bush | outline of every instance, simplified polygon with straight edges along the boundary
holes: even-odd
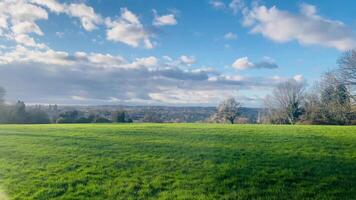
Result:
[[[95,119],[94,123],[111,123],[112,121],[108,119],[103,117],[98,117],[100,118]]]

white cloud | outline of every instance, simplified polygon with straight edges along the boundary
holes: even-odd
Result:
[[[134,68],[140,67],[144,67],[149,68],[157,67],[158,61],[156,57],[152,56],[148,57],[142,58],[136,58],[136,60],[130,64],[128,65]]]
[[[244,12],[244,25],[251,28],[252,33],[260,33],[265,37],[274,41],[281,42],[286,42],[295,40],[304,45],[318,45],[335,48],[339,50],[348,50],[356,47],[356,35],[351,29],[342,22],[325,18],[317,14],[317,10],[315,6],[307,4],[302,4],[300,8],[300,12],[297,14],[287,11],[281,10],[274,6],[270,8],[263,6],[255,6],[250,10]]]
[[[11,20],[14,21],[34,21],[40,19],[48,19],[48,13],[42,8],[38,6],[29,3],[23,0],[12,1],[10,0],[5,0],[2,5],[6,7],[5,13],[9,14],[11,16]]]
[[[107,33],[107,39],[113,41],[117,42],[121,42],[130,46],[134,47],[138,47],[142,44],[145,48],[150,49],[154,47],[150,39],[151,35],[146,31],[144,27],[139,20],[137,16],[126,8],[121,9],[121,14],[119,18],[113,21],[107,17],[106,24],[108,28]]]
[[[177,22],[176,18],[174,14],[170,14],[164,15],[159,16],[156,11],[157,10],[153,10],[154,14],[154,18],[153,23],[154,26],[161,26],[176,25],[177,23]]]
[[[59,13],[65,12],[65,5],[59,3],[55,0],[30,0],[30,2],[46,7],[52,11],[52,12]]]
[[[224,35],[224,39],[229,40],[236,40],[238,38],[236,34],[231,32],[229,32]]]
[[[38,26],[38,25],[33,22],[27,21],[23,21],[21,22],[15,23],[11,28],[14,34],[17,35],[31,33],[35,33],[42,36],[43,34],[43,33],[39,27]]]
[[[70,4],[68,8],[68,11],[69,15],[79,18],[84,29],[88,31],[91,31],[97,28],[97,25],[102,23],[102,19],[100,15],[96,14],[93,8],[82,3],[80,4]]]
[[[242,70],[254,67],[254,64],[253,63],[249,61],[248,57],[244,57],[236,59],[232,65],[232,67],[233,67],[239,70]]]
[[[25,34],[21,34],[19,35],[15,35],[13,39],[19,44],[24,45],[29,47],[33,47],[43,49],[47,47],[45,44],[41,43],[36,43],[34,39],[31,37]]]
[[[272,58],[266,57],[263,58],[262,61],[254,63],[250,61],[248,57],[244,57],[236,59],[232,65],[232,67],[233,67],[238,70],[255,69],[263,69],[261,68],[269,69],[273,69],[278,68],[278,66]]]
[[[68,53],[59,51],[47,50],[43,51],[37,50],[30,50],[25,47],[18,45],[16,48],[9,52],[7,52],[0,56],[0,64],[5,65],[3,64],[25,63],[41,63],[46,64],[65,65],[69,65],[74,63],[70,60],[69,57]]]
[[[0,4],[0,36],[13,41],[20,45],[24,45],[28,47],[38,48],[42,49],[48,47],[42,43],[37,43],[35,39],[31,34],[36,34],[40,36],[44,35],[37,23],[38,20],[48,20],[48,13],[43,7],[47,8],[51,11],[57,13],[64,13],[70,16],[79,18],[85,30],[90,31],[96,28],[96,25],[100,24],[102,21],[101,17],[94,12],[94,9],[82,3],[80,4],[61,4],[54,0],[48,0],[44,1],[38,0],[3,0]]]
[[[296,74],[293,78],[295,81],[301,83],[305,81],[304,77],[302,76],[304,75],[299,74],[297,76]]]
[[[101,24],[103,21],[101,16],[95,12],[93,8],[83,3],[79,3],[63,4],[59,3],[55,0],[45,0],[47,1],[39,0],[30,0],[30,2],[47,8],[51,11],[57,13],[57,14],[64,13],[70,16],[75,17],[79,19],[83,28],[87,31],[92,31],[97,28],[97,25]]]
[[[84,52],[77,52],[74,54],[75,60],[78,64],[85,64],[100,68],[108,68],[106,69],[113,68],[123,68],[126,62],[124,58],[120,56],[114,56],[110,54],[92,53],[88,54]]]
[[[40,7],[29,3],[24,0],[11,1],[13,0],[5,0],[0,3],[0,36],[4,37],[11,40],[15,41],[16,43],[32,47],[41,48],[45,48],[45,44],[37,44],[34,38],[28,34],[33,33],[39,35],[44,35],[42,31],[36,23],[39,20],[48,20],[48,15],[47,11]]]
[[[103,64],[101,65],[109,64],[114,66],[118,66],[122,65],[125,61],[124,60],[121,56],[113,56],[109,54],[91,53],[89,57],[89,61],[95,64]]]
[[[191,65],[195,63],[196,61],[195,57],[191,56],[182,55],[180,58],[180,62],[183,64],[187,65]]]

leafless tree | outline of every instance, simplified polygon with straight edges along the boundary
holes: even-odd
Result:
[[[235,98],[228,98],[220,103],[217,109],[217,114],[216,116],[220,119],[230,122],[232,124],[234,124],[235,120],[240,114],[241,110],[241,106],[242,104],[234,99]]]
[[[277,85],[272,94],[272,95],[267,97],[266,103],[267,107],[267,111],[270,115],[274,117],[277,123],[283,123],[286,121],[291,124],[294,124],[302,113],[302,105],[304,97],[304,83],[301,83],[294,80],[288,80]]]
[[[339,66],[339,70],[341,77],[345,84],[355,86],[356,84],[356,50],[346,51],[339,59],[338,62]]]
[[[353,104],[355,104],[356,100],[356,93],[355,95],[356,89],[356,50],[351,50],[346,52],[338,59],[339,69],[338,68],[339,75],[338,80],[344,84],[349,88],[351,93],[351,97],[353,100]]]

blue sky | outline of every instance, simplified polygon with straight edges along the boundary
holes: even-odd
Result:
[[[279,82],[291,79],[304,82],[310,85],[324,72],[335,68],[337,59],[342,52],[356,47],[356,1],[288,1],[200,0],[193,1],[183,0],[164,1],[112,0],[65,1],[57,0],[5,0],[0,3],[0,85],[7,89],[7,101],[23,100],[29,103],[88,104],[169,105],[213,105],[225,98],[232,96],[240,100],[247,106],[261,106],[264,98]]]

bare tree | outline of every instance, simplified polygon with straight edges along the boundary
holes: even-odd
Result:
[[[349,117],[351,110],[351,95],[348,88],[347,89],[346,84],[340,81],[334,72],[326,72],[323,76],[319,86],[320,88],[320,95],[321,105],[323,117],[328,123],[341,124],[347,124],[349,121]]]
[[[339,75],[338,80],[350,88],[351,96],[355,104],[356,98],[355,92],[356,88],[356,50],[351,50],[346,52],[340,57],[338,61],[339,67]]]
[[[304,84],[293,80],[288,80],[277,85],[272,94],[272,95],[267,98],[268,100],[269,112],[277,118],[278,123],[283,123],[284,121],[288,121],[288,123],[293,124],[297,121],[299,117],[302,113],[302,104],[304,96]]]
[[[343,80],[345,84],[355,86],[356,84],[356,50],[353,50],[345,52],[341,57],[340,57],[338,61],[340,74],[342,79]]]
[[[217,109],[217,114],[216,116],[220,119],[230,122],[232,124],[234,124],[236,118],[240,115],[241,109],[241,103],[236,101],[234,98],[228,98],[220,103]]]

